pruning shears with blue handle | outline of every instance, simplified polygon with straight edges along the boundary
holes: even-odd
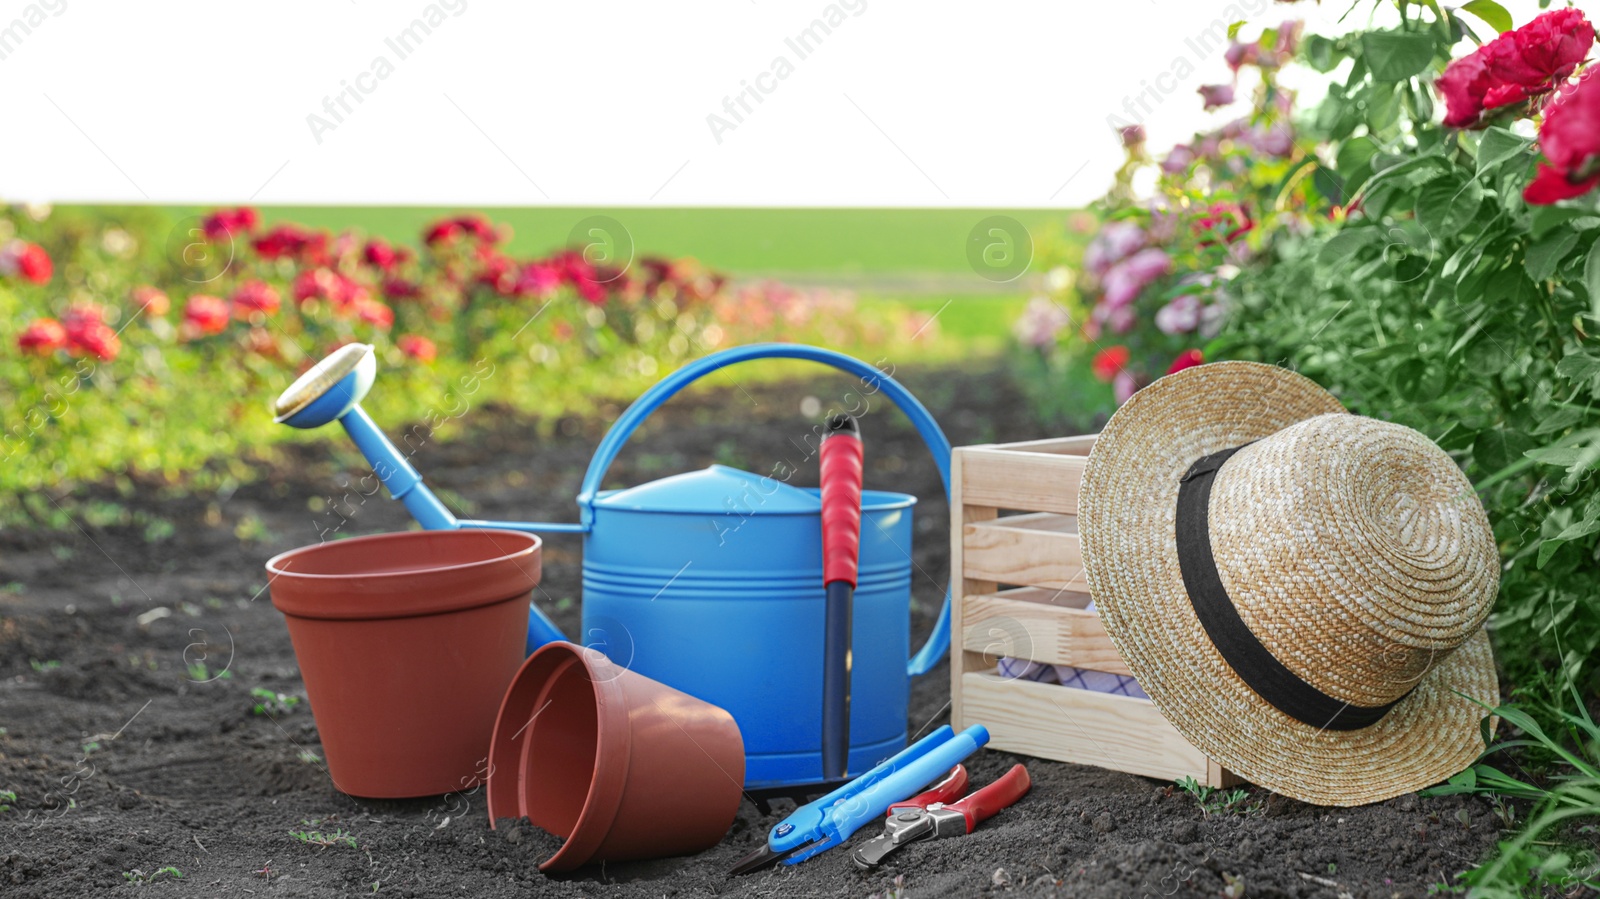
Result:
[[[735,875],[747,873],[776,862],[791,866],[845,842],[864,825],[883,816],[892,804],[899,803],[940,778],[990,740],[988,730],[977,724],[957,734],[946,724],[851,782],[799,808],[772,828],[765,845],[745,856],[729,872]]]

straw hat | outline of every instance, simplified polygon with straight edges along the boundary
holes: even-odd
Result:
[[[1184,737],[1216,761],[1253,782],[1307,803],[1347,806],[1382,800],[1441,781],[1468,766],[1484,748],[1479,725],[1486,712],[1465,696],[1495,706],[1500,693],[1484,623],[1498,590],[1499,557],[1487,517],[1470,484],[1453,461],[1424,435],[1399,425],[1348,414],[1333,396],[1302,375],[1262,363],[1220,362],[1187,369],[1159,380],[1134,395],[1108,422],[1086,463],[1079,508],[1084,564],[1094,601],[1114,642],[1141,686]]]

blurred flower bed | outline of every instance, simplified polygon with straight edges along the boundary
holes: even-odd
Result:
[[[922,322],[887,308],[859,310],[849,294],[795,289],[775,282],[736,284],[692,259],[607,260],[597,247],[567,247],[537,258],[515,258],[504,249],[510,231],[480,214],[453,215],[428,226],[415,246],[281,223],[266,227],[252,208],[220,209],[177,225],[150,209],[54,210],[40,206],[0,208],[0,313],[11,329],[0,352],[0,399],[7,411],[0,440],[0,522],[29,520],[61,526],[75,485],[112,479],[125,494],[142,484],[181,489],[222,489],[251,477],[256,460],[281,440],[308,439],[271,421],[270,400],[298,373],[344,342],[374,343],[383,373],[366,406],[394,428],[420,421],[443,428],[483,404],[498,403],[542,417],[608,412],[685,361],[734,344],[771,340],[805,341],[878,355],[907,346]]]

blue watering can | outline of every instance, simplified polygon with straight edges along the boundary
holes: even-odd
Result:
[[[819,491],[783,483],[810,459],[784,463],[788,473],[765,477],[718,465],[621,490],[600,491],[601,480],[621,448],[650,413],[690,383],[719,368],[753,359],[784,358],[820,362],[861,378],[862,392],[884,394],[907,415],[931,451],[949,495],[950,444],[927,410],[902,385],[869,364],[835,351],[797,344],[756,344],[713,353],[675,371],[631,404],[604,436],[585,474],[577,499],[581,520],[574,524],[457,519],[423,483],[419,474],[359,405],[375,378],[376,363],[370,345],[343,346],[297,379],[276,402],[277,421],[302,429],[340,421],[390,493],[425,529],[486,528],[584,535],[582,644],[605,653],[613,662],[728,710],[740,726],[747,754],[746,787],[770,789],[822,781],[823,582]],[[909,678],[931,670],[949,649],[949,593],[931,636],[908,662],[913,495],[863,490],[859,574],[853,609],[848,771],[865,771],[905,747]],[[535,605],[530,614],[527,651],[566,637]]]

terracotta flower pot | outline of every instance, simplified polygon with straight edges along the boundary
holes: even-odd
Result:
[[[737,814],[744,778],[744,747],[739,729],[729,712],[612,663],[600,652],[560,641],[542,647],[527,659],[504,697],[490,750],[487,798],[490,819],[527,817],[534,824],[566,840],[561,849],[539,866],[545,872],[567,871],[592,862],[664,857],[703,851],[722,840]]]
[[[285,552],[266,563],[273,605],[284,613],[335,788],[352,795],[382,799],[434,795],[474,785],[484,770],[498,703],[523,658],[531,592],[541,572],[541,539],[528,533],[494,530],[440,530],[396,533],[329,542]]]

